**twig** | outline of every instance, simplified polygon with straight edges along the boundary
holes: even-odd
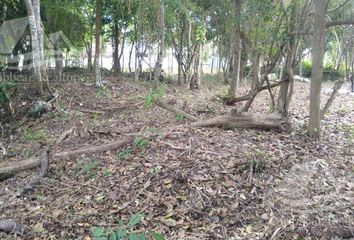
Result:
[[[72,128],[68,130],[63,132],[59,137],[56,142],[58,144],[59,144],[66,138],[71,134],[73,133],[74,128]]]

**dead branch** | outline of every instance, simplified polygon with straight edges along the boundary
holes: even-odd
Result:
[[[233,99],[228,100],[226,101],[225,102],[226,105],[233,105],[239,102],[247,101],[248,100],[253,97],[254,93],[252,90],[251,92],[244,96]],[[269,84],[262,86],[255,91],[256,93],[256,95],[260,92],[264,90],[268,90],[268,91],[273,88],[277,87],[284,81],[277,81],[272,84],[269,85]]]
[[[114,150],[124,146],[133,142],[133,138],[129,137],[119,141],[113,142],[97,146],[92,146],[76,150],[58,153],[53,155],[51,161],[54,162],[71,157],[79,156],[85,154],[92,154],[105,152],[110,150]],[[22,171],[31,169],[40,165],[41,163],[40,158],[35,157],[29,159],[13,163],[6,166],[0,168],[0,179],[5,175],[12,174]]]
[[[182,115],[187,119],[194,122],[199,120],[199,119],[190,114],[187,113],[183,111],[168,104],[161,101],[156,101],[156,104],[162,108],[166,110],[176,114],[177,115]]]
[[[23,235],[27,229],[28,228],[24,225],[16,223],[14,220],[8,219],[0,219],[0,230],[8,233],[12,233],[16,234]]]

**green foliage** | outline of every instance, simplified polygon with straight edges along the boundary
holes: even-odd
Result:
[[[153,232],[148,233],[137,230],[134,230],[141,222],[143,218],[143,214],[137,213],[138,214],[133,214],[130,218],[127,223],[123,221],[120,221],[119,227],[115,229],[109,228],[100,227],[96,227],[92,229],[92,235],[94,240],[141,240],[148,239],[149,236],[154,240],[165,240],[165,237],[161,234],[153,231]]]
[[[146,96],[144,104],[144,107],[147,108],[151,107],[154,102],[160,100],[162,97],[164,93],[163,89],[161,88],[157,89],[159,90],[150,91],[150,93]]]
[[[344,74],[343,70],[339,69],[337,69],[331,64],[326,64],[324,67],[323,72],[324,80],[327,81],[336,81],[339,79],[343,78]],[[310,60],[303,60],[301,63],[303,74],[303,76],[307,78],[311,78],[312,70],[312,64]]]
[[[25,139],[29,141],[37,141],[46,139],[46,134],[41,130],[34,131],[30,129],[29,128],[25,135]]]
[[[9,82],[0,82],[0,107],[3,107],[8,108],[10,105],[11,99],[10,101],[11,95],[11,89],[13,89],[16,85],[15,83]]]
[[[125,149],[121,151],[120,150],[117,154],[117,158],[120,159],[125,159],[132,153],[132,149],[130,148],[126,148],[128,149]]]
[[[177,114],[176,116],[176,120],[180,122],[184,121],[185,120],[185,116],[182,114]]]
[[[101,163],[98,161],[89,162],[87,163],[83,161],[81,161],[76,165],[75,170],[75,175],[83,175],[87,177],[87,178],[91,178],[96,177],[97,173],[102,168],[100,167]]]
[[[148,145],[149,145],[149,141],[146,139],[142,137],[137,137],[134,141],[134,146],[142,150],[145,150]]]

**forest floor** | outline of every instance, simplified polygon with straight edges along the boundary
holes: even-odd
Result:
[[[304,237],[328,239],[332,237],[346,238],[353,235],[354,211],[354,95],[340,94],[323,121],[323,131],[321,141],[312,142],[306,135],[309,104],[309,84],[297,82],[289,115],[295,126],[293,133],[283,133],[242,130],[227,131],[216,128],[190,128],[181,116],[176,116],[155,105],[145,108],[144,103],[149,92],[149,83],[135,83],[131,80],[111,77],[107,80],[106,89],[98,91],[89,82],[77,82],[58,87],[59,104],[63,111],[55,110],[38,119],[27,119],[17,126],[17,133],[9,137],[0,138],[0,142],[7,153],[6,157],[0,154],[0,167],[9,162],[28,158],[38,154],[43,142],[49,142],[54,153],[120,140],[126,136],[137,132],[134,143],[116,151],[109,151],[103,154],[85,155],[51,164],[48,178],[31,193],[22,198],[17,198],[15,193],[38,174],[38,169],[23,172],[0,183],[0,219],[12,219],[29,227],[29,232],[17,237],[0,232],[0,239],[93,239],[91,232],[93,227],[116,228],[121,220],[125,221],[138,212],[144,215],[143,221],[133,230],[140,232],[160,232],[168,239],[298,239]],[[226,92],[226,87],[216,84],[209,84],[202,90],[194,92],[172,85],[166,85],[163,100],[201,119],[229,113],[231,108],[223,104],[218,95]],[[257,97],[251,112],[269,112],[269,96],[265,91]],[[74,132],[61,142],[57,141],[61,134],[72,128]],[[323,101],[330,97],[324,90]]]

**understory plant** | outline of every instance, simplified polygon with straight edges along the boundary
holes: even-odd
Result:
[[[159,233],[155,232],[146,232],[140,231],[136,229],[139,224],[143,218],[143,215],[139,213],[133,214],[130,218],[128,222],[122,221],[119,222],[119,228],[112,228],[96,227],[92,229],[93,240],[143,240],[148,239],[159,240],[163,240],[165,239],[163,235]]]

